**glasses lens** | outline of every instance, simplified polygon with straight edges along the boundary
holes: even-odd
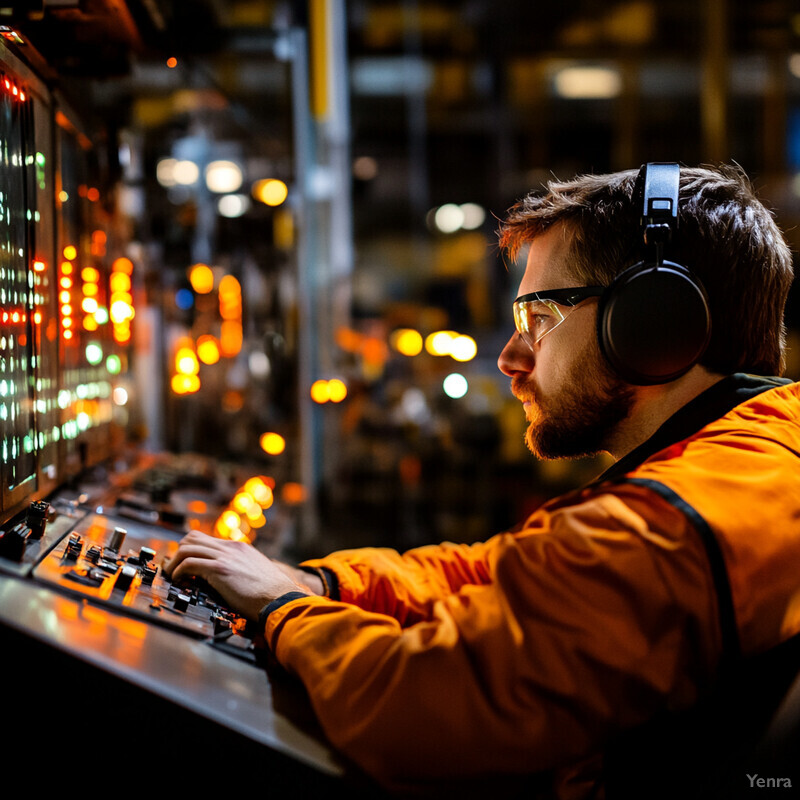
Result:
[[[532,347],[565,319],[565,311],[554,302],[543,300],[515,301],[513,308],[516,329],[525,341]]]

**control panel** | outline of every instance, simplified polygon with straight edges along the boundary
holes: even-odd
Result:
[[[244,651],[250,648],[253,633],[246,621],[228,609],[213,589],[200,580],[174,584],[164,571],[184,534],[193,527],[210,533],[218,498],[212,476],[197,466],[201,461],[174,460],[131,473],[122,481],[112,481],[107,474],[96,475],[80,487],[58,491],[46,500],[37,500],[4,524],[0,534],[0,574],[10,574],[115,613],[216,643],[227,642]],[[205,513],[191,515],[200,505]]]

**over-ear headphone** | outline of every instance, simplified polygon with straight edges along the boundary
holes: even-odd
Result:
[[[700,358],[707,347],[711,331],[711,320],[707,296],[701,282],[684,266],[664,260],[664,248],[672,239],[677,230],[680,169],[678,163],[648,163],[641,168],[637,182],[643,194],[641,226],[646,259],[622,271],[602,294],[598,311],[598,339],[602,351],[615,372],[627,382],[638,385],[666,384],[686,373]]]

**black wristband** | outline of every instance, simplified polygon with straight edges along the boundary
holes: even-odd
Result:
[[[298,591],[290,591],[271,601],[262,608],[258,616],[258,630],[262,634],[265,630],[267,619],[271,613],[292,600],[309,597],[306,593]]]
[[[338,581],[335,573],[331,570],[325,567],[301,566],[297,567],[301,570],[318,576],[323,583],[324,596],[335,601],[340,599]]]

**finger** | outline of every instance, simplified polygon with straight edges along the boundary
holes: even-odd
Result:
[[[164,565],[164,570],[167,575],[174,577],[176,575],[186,574],[185,563],[187,559],[202,559],[208,561],[212,561],[219,556],[217,551],[203,544],[187,544],[182,542],[172,559]]]

